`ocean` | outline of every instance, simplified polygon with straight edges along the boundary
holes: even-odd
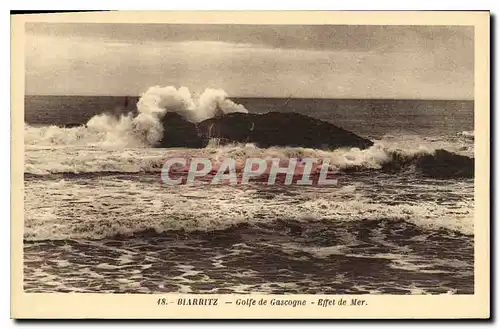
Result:
[[[231,104],[238,104],[252,114],[271,111],[296,112],[329,122],[376,142],[366,150],[353,149],[321,150],[292,147],[259,148],[251,144],[210,145],[203,149],[156,148],[146,142],[156,136],[158,125],[154,118],[160,106],[210,107],[216,102],[228,102],[223,96],[193,104],[176,94],[154,99],[156,110],[136,120],[148,98],[137,109],[138,97],[72,96],[25,96],[24,229],[24,288],[25,292],[182,293],[345,294],[474,294],[474,179],[469,177],[440,178],[430,177],[411,166],[391,171],[383,170],[385,164],[403,157],[431,154],[438,149],[474,158],[474,101],[231,98]],[[328,158],[338,174],[338,186],[268,185],[258,181],[243,185],[220,184],[166,185],[159,176],[164,160],[172,156],[244,159],[250,157],[305,157]],[[147,131],[147,139],[137,140],[138,131]]]

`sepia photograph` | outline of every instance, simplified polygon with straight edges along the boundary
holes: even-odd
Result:
[[[95,21],[70,20],[70,16],[63,20],[26,20],[22,40],[24,64],[21,144],[22,200],[22,294],[155,294],[154,304],[214,306],[221,295],[230,295],[245,305],[243,295],[279,296],[267,305],[296,308],[302,305],[293,296],[312,295],[306,304],[327,307],[343,302],[313,296],[432,295],[476,295],[475,249],[477,220],[475,184],[478,110],[488,116],[489,108],[476,108],[476,35],[474,24],[379,24],[315,23],[207,23]],[[489,224],[487,208],[483,208],[482,226]],[[354,298],[349,304],[363,306],[367,301]]]

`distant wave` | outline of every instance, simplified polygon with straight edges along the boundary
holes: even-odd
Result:
[[[474,140],[475,136],[474,131],[463,131],[457,134],[457,135],[462,138],[470,140]]]

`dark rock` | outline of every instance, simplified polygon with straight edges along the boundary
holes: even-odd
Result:
[[[321,149],[333,149],[343,147],[357,147],[362,149],[372,146],[373,142],[327,122],[297,113],[290,113],[270,112],[265,114],[233,113],[214,118],[208,119],[198,124],[198,131],[204,139],[220,138],[222,142],[231,142],[254,143],[259,147],[264,148],[275,146],[303,147]]]
[[[264,114],[233,113],[219,116],[194,124],[184,119],[181,115],[172,112],[166,114],[162,120],[164,131],[164,136],[157,146],[162,147],[177,147],[200,148],[205,147],[211,138],[219,138],[222,144],[231,142],[254,143],[259,147],[264,148],[276,146],[304,147],[322,149],[332,149],[342,147],[357,147],[363,149],[373,145],[371,141],[360,137],[355,134],[324,121],[296,113],[286,113],[272,112]]]
[[[157,146],[166,148],[171,147],[201,148],[206,146],[207,143],[198,132],[196,125],[186,120],[179,114],[172,112],[167,112],[163,118],[162,122],[164,129],[164,136]]]

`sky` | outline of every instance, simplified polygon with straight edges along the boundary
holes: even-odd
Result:
[[[26,95],[139,95],[153,85],[186,87],[195,93],[200,93],[206,88],[222,88],[232,97],[363,98],[408,99],[474,99],[474,27],[456,26],[378,26],[356,25],[260,25],[138,24],[30,23],[26,25]]]

